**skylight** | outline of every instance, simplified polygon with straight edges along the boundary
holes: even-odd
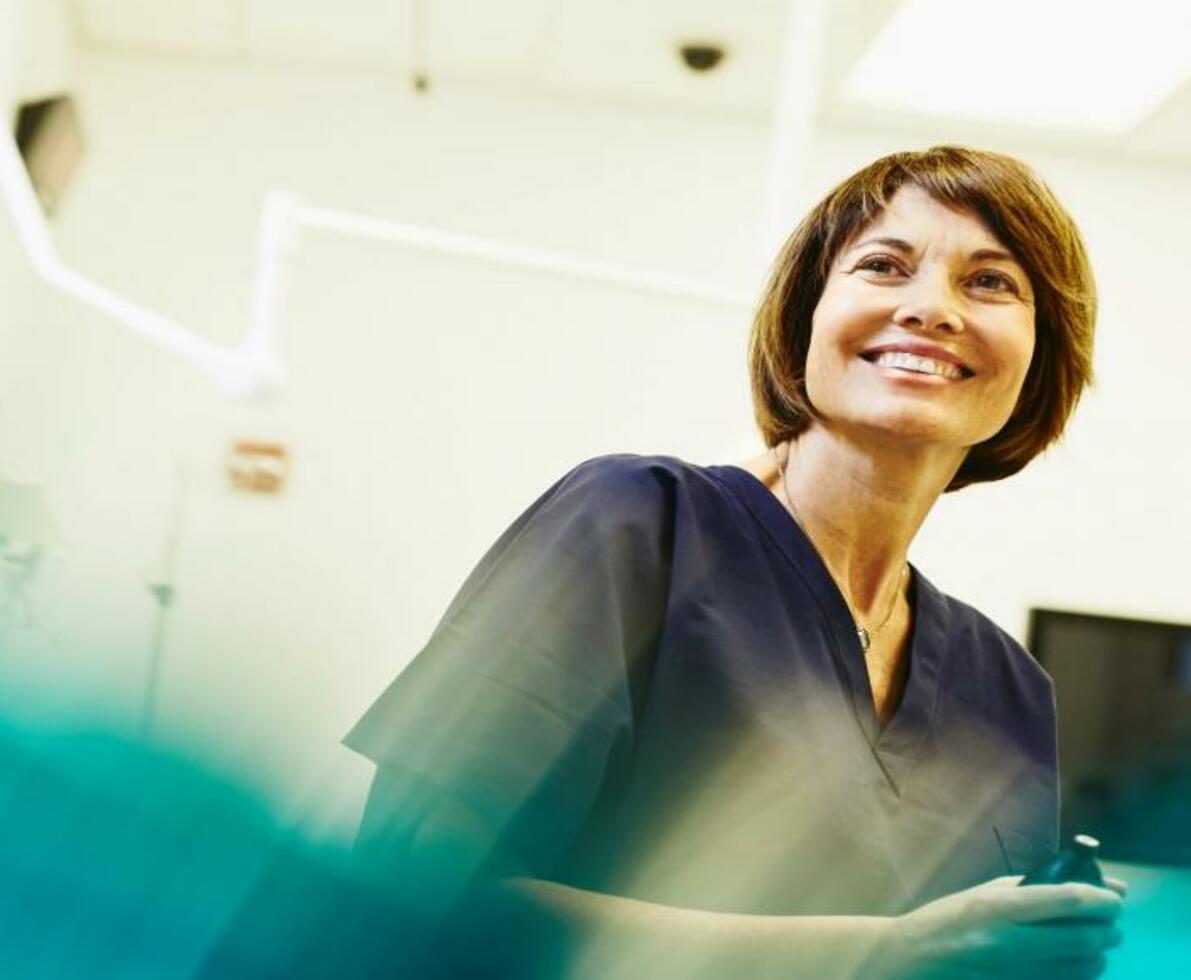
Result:
[[[846,79],[842,93],[849,101],[892,110],[1051,127],[1118,132],[1129,130],[1191,78],[1191,3],[1162,0],[1082,0],[1000,0],[990,5],[949,0],[907,0],[891,17]]]

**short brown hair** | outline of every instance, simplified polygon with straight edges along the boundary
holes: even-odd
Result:
[[[994,436],[972,447],[947,490],[955,490],[972,483],[1001,479],[1015,473],[1060,436],[1084,389],[1092,380],[1092,347],[1096,308],[1095,286],[1084,243],[1075,222],[1040,178],[1026,164],[1006,155],[956,146],[938,146],[924,151],[900,152],[879,159],[840,183],[796,226],[779,255],[753,324],[749,345],[749,363],[755,418],[768,447],[802,434],[817,415],[806,394],[805,371],[813,313],[821,297],[830,267],[846,245],[880,216],[899,187],[915,185],[944,205],[975,214],[1015,256],[1029,277],[1035,296],[1035,350],[1017,405],[1004,427]]]

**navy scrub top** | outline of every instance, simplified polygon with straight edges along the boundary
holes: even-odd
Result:
[[[877,722],[863,656],[847,604],[808,538],[763,483],[737,466],[697,466],[672,457],[619,454],[591,459],[567,473],[510,526],[467,578],[428,643],[350,732],[345,744],[374,760],[388,787],[418,784],[408,806],[424,806],[426,785],[468,808],[535,877],[677,906],[761,914],[899,914],[925,901],[1002,874],[1020,873],[1056,848],[1058,816],[1053,688],[1047,675],[1014,640],[974,609],[939,592],[914,568],[912,578],[913,625],[908,678],[899,708],[884,729]],[[403,839],[417,815],[402,814]]]

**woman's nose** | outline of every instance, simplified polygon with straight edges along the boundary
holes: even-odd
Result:
[[[908,286],[900,304],[894,315],[894,321],[908,330],[960,332],[965,326],[958,299],[950,282],[942,275],[924,275]]]

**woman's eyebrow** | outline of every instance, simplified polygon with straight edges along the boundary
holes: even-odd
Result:
[[[913,254],[915,250],[911,244],[904,240],[893,237],[879,237],[865,240],[850,248],[849,252],[854,251],[869,245],[881,245],[909,255]],[[969,258],[976,261],[995,260],[1001,260],[1020,264],[1014,255],[1004,250],[992,248],[984,248],[971,253]]]
[[[852,247],[849,251],[854,251],[869,245],[875,244],[882,245],[907,254],[912,254],[915,250],[911,244],[901,239],[890,237],[880,237],[865,240]]]

